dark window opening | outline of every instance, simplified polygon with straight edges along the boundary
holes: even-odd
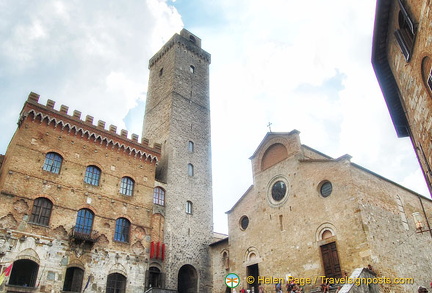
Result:
[[[154,288],[161,288],[162,286],[162,275],[159,269],[155,267],[150,267],[149,270],[149,287]]]
[[[247,216],[243,216],[240,220],[240,226],[242,230],[248,229],[247,228],[249,224],[249,218]]]
[[[188,151],[189,153],[193,153],[194,151],[194,142],[190,141],[189,140],[188,147]]]
[[[278,201],[280,201],[285,197],[287,190],[286,184],[282,181],[278,181],[274,183],[272,187],[271,193],[273,200]]]
[[[193,205],[191,201],[187,201],[186,204],[186,213],[188,214],[192,214],[193,212]]]
[[[431,68],[428,78],[427,83],[430,90],[432,91],[432,68]]]
[[[188,164],[188,175],[192,177],[193,175],[194,177],[194,166],[192,164]]]
[[[63,291],[68,292],[81,292],[82,284],[83,280],[84,272],[85,271],[80,268],[76,267],[71,267],[66,270],[66,273],[64,283]]]
[[[31,216],[29,222],[41,225],[48,226],[53,205],[51,201],[45,198],[37,198],[34,202],[34,203]]]
[[[113,273],[108,275],[106,289],[106,293],[123,293],[125,292],[126,284],[126,277],[121,274],[117,273]]]
[[[328,197],[332,192],[332,183],[328,181],[325,182],[321,185],[320,192],[323,197]]]
[[[8,284],[11,285],[27,287],[35,287],[39,266],[36,262],[26,259],[21,259],[23,260],[18,260],[14,262]]]

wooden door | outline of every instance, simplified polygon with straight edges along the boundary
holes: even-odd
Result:
[[[342,277],[341,269],[339,260],[338,255],[336,244],[337,243],[333,242],[325,245],[321,246],[321,251],[323,262],[325,276],[331,278],[338,278]]]

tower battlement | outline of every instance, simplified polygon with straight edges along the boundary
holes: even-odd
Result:
[[[201,39],[191,33],[184,28],[179,34],[176,33],[149,61],[149,69],[168,52],[173,46],[177,44],[181,46],[185,47],[185,49],[191,52],[201,59],[205,61],[209,64],[211,63],[211,55],[207,52],[201,48]]]
[[[139,142],[139,136],[134,133],[128,139],[128,131],[123,129],[117,134],[117,126],[111,125],[106,130],[106,122],[101,120],[94,124],[94,117],[90,115],[86,115],[85,120],[81,120],[82,111],[74,110],[72,115],[68,115],[69,107],[65,105],[61,105],[59,110],[54,109],[55,105],[55,101],[48,99],[46,105],[39,103],[40,94],[31,92],[20,114],[19,125],[29,116],[32,115],[34,120],[39,120],[62,130],[66,130],[75,135],[85,136],[92,140],[97,141],[107,146],[117,147],[137,156],[147,159],[158,161],[161,153],[161,145],[156,143],[150,146],[148,139],[143,138]]]

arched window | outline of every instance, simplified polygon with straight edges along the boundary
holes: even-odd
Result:
[[[93,223],[94,215],[92,211],[88,209],[82,209],[78,211],[75,228],[74,227],[75,232],[77,232],[83,234],[90,235],[92,231],[92,227]]]
[[[189,163],[188,166],[188,175],[190,176],[194,176],[194,167],[193,165]]]
[[[153,203],[159,205],[164,206],[165,196],[165,190],[160,187],[156,187],[155,189],[154,187],[154,194]]]
[[[186,204],[186,213],[188,214],[192,214],[193,212],[193,203],[191,201],[187,201]]]
[[[8,284],[11,285],[27,287],[35,287],[39,266],[36,262],[26,259],[21,259],[14,262]]]
[[[46,171],[57,174],[59,174],[61,168],[62,160],[63,160],[61,156],[57,153],[53,152],[50,152],[46,154],[46,155],[43,167],[43,170]]]
[[[131,196],[133,195],[134,185],[134,181],[132,178],[128,177],[124,177],[121,179],[120,192],[120,193],[126,195]]]
[[[224,269],[228,270],[229,268],[229,256],[227,251],[224,251],[222,255],[222,265]]]
[[[193,153],[194,151],[194,142],[190,141],[189,140],[188,147],[188,151],[189,153]]]
[[[120,218],[116,220],[116,225],[114,239],[116,241],[125,242],[129,242],[130,225],[130,221],[125,218]]]
[[[98,186],[99,184],[100,179],[101,171],[98,167],[94,166],[88,166],[86,169],[86,171],[84,179],[85,183],[93,185]]]
[[[126,277],[121,274],[117,273],[113,273],[108,275],[106,289],[106,293],[123,293],[127,290],[125,290],[126,286]]]
[[[51,201],[45,198],[41,197],[35,200],[33,206],[32,211],[29,222],[41,225],[48,226],[53,205]]]
[[[63,291],[66,292],[81,292],[84,273],[84,272],[85,271],[78,267],[69,267],[66,271],[65,279],[64,280]]]

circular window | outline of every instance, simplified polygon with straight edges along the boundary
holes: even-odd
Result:
[[[274,183],[271,190],[272,199],[278,202],[282,200],[285,196],[287,189],[286,184],[282,181],[278,181]]]
[[[332,192],[332,186],[331,182],[327,181],[323,183],[322,182],[320,189],[320,194],[324,197],[328,197]]]
[[[247,216],[243,216],[242,218],[241,216],[240,222],[240,226],[242,230],[243,230],[247,229],[249,222],[249,218]]]

